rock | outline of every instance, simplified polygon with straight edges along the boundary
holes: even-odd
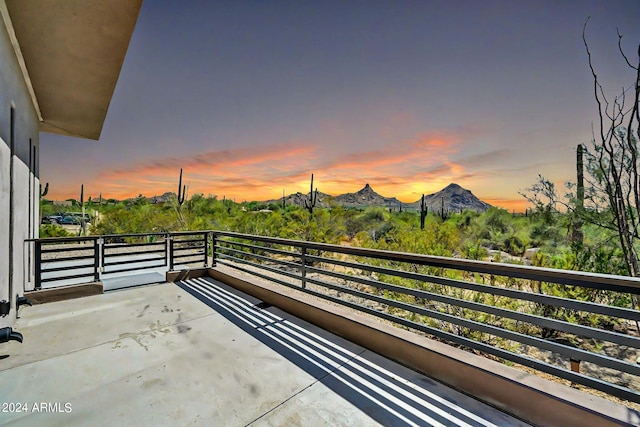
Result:
[[[540,248],[529,248],[528,250],[527,248],[524,254],[524,259],[531,261],[534,257],[540,250]]]

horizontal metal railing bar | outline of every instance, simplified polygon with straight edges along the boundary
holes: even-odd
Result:
[[[149,250],[131,251],[127,252],[111,253],[104,253],[105,260],[109,258],[125,257],[130,255],[153,254],[164,254],[166,249],[162,248],[161,249]],[[135,259],[130,262],[137,262]]]
[[[171,236],[183,236],[187,235],[198,236],[203,236],[212,232],[212,230],[200,230],[198,231],[187,231],[171,232],[167,233]]]
[[[85,268],[94,268],[94,264],[90,264],[86,264],[69,266],[59,267],[55,267],[43,268],[41,271],[42,275],[43,274],[51,272],[65,271],[82,269]]]
[[[55,277],[43,278],[42,277],[41,282],[49,282],[56,281],[73,279],[90,277],[93,278],[94,276],[94,272],[90,272],[92,273],[79,274],[60,277]]]
[[[230,245],[234,245],[254,249],[259,250],[263,250],[267,252],[288,256],[301,257],[301,253],[288,251],[263,246],[247,244],[248,243],[235,242],[227,240],[218,240],[219,243],[224,243]],[[220,248],[222,249],[228,247],[226,246],[216,245],[216,248]]]
[[[81,260],[90,259],[94,259],[95,255],[93,253],[89,255],[82,255],[67,257],[44,259],[42,261],[43,264],[52,264],[69,261]],[[41,269],[43,270],[41,271],[46,271],[46,267]]]
[[[139,266],[128,268],[119,269],[111,270],[107,271],[105,268],[104,274],[113,274],[122,272],[135,271],[162,267],[166,266],[166,263],[162,264],[145,266]]]
[[[239,233],[223,231],[213,231],[214,235],[241,238],[258,241],[295,246],[353,255],[428,266],[505,276],[592,288],[632,293],[636,294],[640,293],[640,278],[546,268],[513,264],[500,263],[417,254],[328,244],[324,243],[308,242],[261,236],[255,236]]]
[[[75,252],[78,251],[94,251],[96,245],[92,244],[90,245],[68,246],[61,248],[52,248],[45,246],[42,247],[41,252],[42,254],[53,253]]]
[[[261,255],[245,252],[244,251],[226,247],[215,247],[223,251],[228,251],[241,254],[266,261],[276,263],[294,268],[299,269],[301,268],[300,264],[288,261],[276,259]]]
[[[77,241],[92,241],[97,240],[101,236],[81,236],[83,237],[75,236],[70,236],[66,237],[56,237],[36,238],[24,239],[25,242],[39,242],[43,244],[60,243],[65,243]]]
[[[221,262],[225,265],[245,272],[315,296],[355,310],[369,314],[422,332],[465,347],[475,349],[500,358],[551,374],[564,379],[603,391],[620,398],[633,401],[640,399],[640,393],[633,390],[565,369],[531,358],[513,353],[506,350],[456,335],[393,315],[335,297],[314,291],[308,288],[302,288],[272,277],[228,263]]]
[[[294,289],[302,290],[303,289],[299,283],[295,284],[279,278],[262,274],[260,272],[245,268],[242,267],[236,264],[227,262],[223,260],[221,264],[244,272],[255,276],[260,278],[274,282],[288,287]],[[298,283],[299,281],[300,277],[294,277]],[[286,276],[292,276],[284,274]]]
[[[267,280],[287,286],[294,289],[301,289],[301,287],[277,278],[268,276],[252,270],[241,267],[236,264],[227,262],[223,260],[220,260],[220,264],[248,273]]]
[[[180,250],[177,250],[177,249],[173,251],[173,258],[177,258],[192,255],[194,256],[199,255],[201,256],[204,255],[206,248],[202,247],[198,247],[200,248],[192,248]]]
[[[490,305],[430,292],[418,289],[404,287],[377,280],[364,278],[312,267],[307,267],[307,271],[368,285],[379,289],[383,289],[432,301],[436,301],[476,311],[524,322],[542,327],[545,327],[582,336],[611,342],[636,348],[640,348],[640,337],[633,336],[549,318],[501,308]]]
[[[198,251],[197,252],[189,251],[174,251],[173,256],[174,259],[183,257],[194,256],[199,256],[202,258],[205,252],[204,248],[195,248],[193,249]]]
[[[200,252],[202,253],[187,254],[181,255],[175,255],[175,253],[173,257],[174,261],[176,259],[193,258],[198,257],[199,262],[200,261],[203,261],[202,257],[204,254],[204,252]]]
[[[439,320],[510,340],[565,355],[576,360],[586,361],[635,375],[640,375],[640,366],[603,355],[598,354],[531,336],[456,316],[390,299],[334,284],[307,277],[307,282],[312,283],[362,298],[367,299]]]
[[[177,245],[191,243],[197,243],[200,245],[201,245],[205,242],[204,241],[202,237],[198,239],[178,240],[173,239],[174,245]]]
[[[157,262],[155,261],[166,263],[166,259],[164,258],[152,257],[150,258],[143,258],[132,260],[113,261],[107,262],[106,259],[103,265],[105,267],[119,265],[133,264],[137,264],[145,262]]]
[[[353,262],[332,259],[307,255],[307,259],[369,271],[432,283],[502,296],[544,304],[600,314],[632,320],[640,321],[640,311],[594,303],[529,292],[495,286],[481,284],[436,276],[391,269]]]
[[[302,278],[299,274],[293,273],[286,271],[280,270],[276,268],[257,264],[250,261],[237,258],[229,255],[223,254],[219,254],[223,259],[227,259],[244,264],[250,265],[260,269],[269,271],[274,273],[279,274],[299,280]],[[233,265],[231,264],[222,262],[226,265]],[[255,273],[251,269],[250,272]],[[267,278],[270,276],[264,276]]]
[[[174,246],[173,249],[174,254],[178,252],[182,253],[195,250],[201,251],[205,249],[205,245],[200,245],[198,246],[182,247],[178,247]]]
[[[152,232],[148,233],[139,233],[117,234],[113,234],[99,235],[98,237],[105,239],[114,238],[121,238],[138,237],[157,236],[161,236],[165,237],[169,235],[171,233],[165,232]]]
[[[105,251],[110,250],[115,250],[125,248],[137,247],[160,246],[164,247],[167,243],[164,241],[159,241],[157,242],[131,243],[104,243],[103,247]]]

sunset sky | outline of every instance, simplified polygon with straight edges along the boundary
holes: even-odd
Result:
[[[596,118],[593,85],[581,36],[586,17],[592,16],[586,31],[597,71],[612,97],[633,82],[634,75],[617,52],[616,26],[624,37],[623,46],[634,62],[640,38],[640,1],[357,1],[177,1],[146,0],[143,6],[99,141],[95,141],[41,134],[41,181],[50,183],[49,199],[78,198],[81,183],[88,195],[119,198],[176,191],[181,166],[189,194],[211,194],[240,201],[274,199],[285,193],[308,192],[311,172],[320,191],[331,194],[357,191],[368,183],[380,194],[410,203],[455,181],[486,202],[509,209],[523,210],[527,203],[517,192],[533,184],[539,173],[561,185],[575,176],[575,146],[591,141],[591,124]]]

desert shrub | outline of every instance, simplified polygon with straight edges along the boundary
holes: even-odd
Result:
[[[64,237],[71,236],[71,234],[67,232],[64,228],[58,225],[52,224],[45,224],[40,226],[40,238],[55,237]]]

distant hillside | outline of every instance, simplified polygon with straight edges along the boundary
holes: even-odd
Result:
[[[347,208],[354,208],[359,209],[374,206],[383,207],[398,210],[402,205],[402,210],[420,210],[420,199],[412,203],[403,203],[395,197],[384,197],[379,194],[367,183],[362,189],[354,193],[347,193],[336,196],[332,196],[318,191],[316,208],[328,208],[332,205],[341,205]],[[456,212],[467,209],[483,212],[492,206],[482,201],[470,191],[454,183],[452,183],[443,189],[435,193],[425,196],[425,200],[430,212],[440,212],[443,200],[445,211]],[[285,204],[304,207],[304,202],[310,194],[298,192],[285,196]],[[161,195],[155,195],[146,199],[153,204],[162,204],[176,198],[175,192],[167,192]],[[261,203],[282,205],[282,198],[262,202]],[[134,202],[137,198],[131,198],[124,201]]]
[[[411,203],[403,203],[394,197],[384,197],[375,192],[367,182],[364,188],[355,193],[347,193],[336,196],[332,196],[318,191],[318,199],[316,207],[324,208],[329,207],[331,203],[349,208],[364,208],[372,206],[377,206],[398,209],[402,203],[402,209],[419,210],[421,200]],[[492,206],[477,198],[472,192],[453,183],[438,192],[425,196],[425,201],[430,211],[435,212],[440,211],[443,199],[445,211],[458,211],[468,209],[482,212]],[[304,206],[304,201],[309,195],[298,192],[285,197],[286,205]],[[282,198],[263,202],[268,203],[282,204]]]
[[[333,199],[336,204],[339,204],[345,207],[355,208],[375,206],[398,207],[401,202],[395,197],[390,198],[381,196],[372,189],[368,183],[367,183],[364,188],[355,193],[349,193],[338,195]]]
[[[425,195],[425,203],[428,207],[430,211],[440,211],[444,200],[444,211],[453,211],[455,212],[467,209],[478,211],[484,211],[491,207],[488,203],[484,202],[479,199],[470,191],[453,182],[443,189],[433,194]],[[410,209],[420,209],[421,198],[415,202],[405,206]]]
[[[309,193],[305,194],[299,192],[292,194],[285,197],[285,204],[297,206],[304,207],[304,200],[309,198]],[[330,207],[330,203],[332,196],[318,191],[317,195],[317,199],[315,207],[320,208],[326,208]],[[282,204],[282,198],[279,199],[271,200],[265,202],[265,203]]]

